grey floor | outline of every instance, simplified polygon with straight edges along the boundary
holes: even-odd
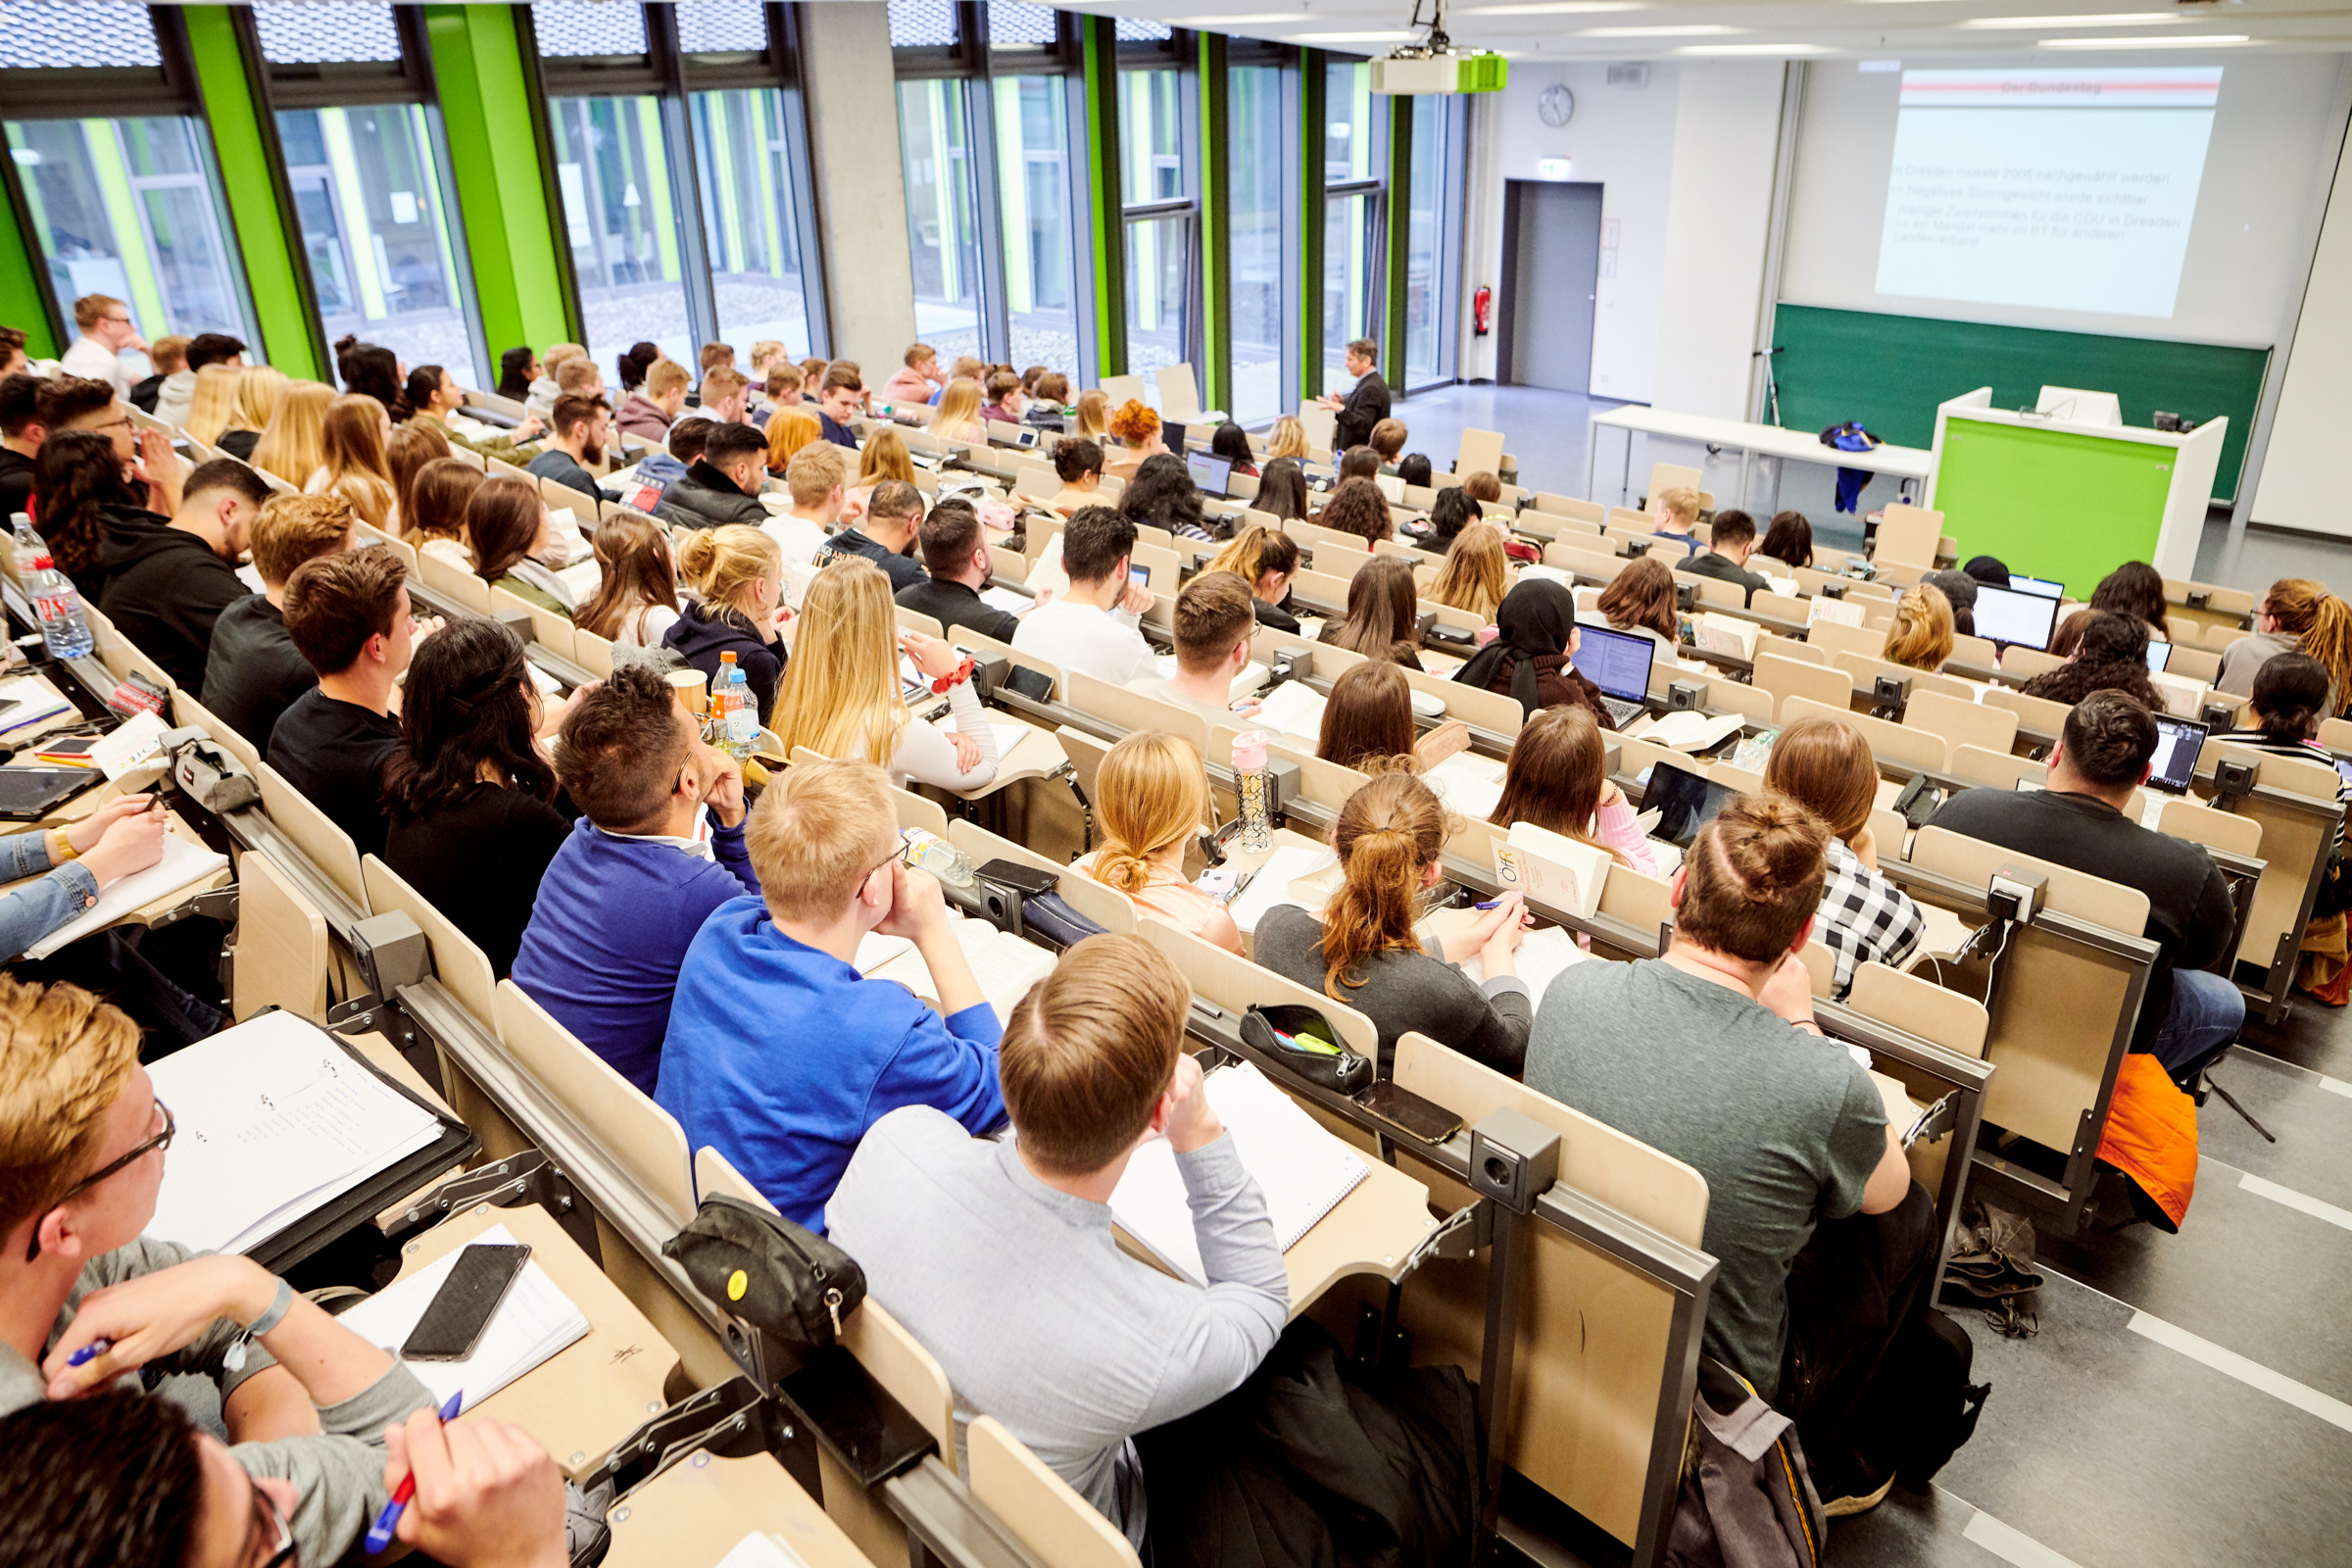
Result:
[[[1976,1437],[1923,1494],[1895,1493],[1875,1512],[1835,1524],[1829,1560],[1839,1567],[2163,1568],[2352,1563],[2352,1018],[2300,995],[2276,1028],[2254,1019],[2215,1075],[2278,1141],[2270,1144],[2216,1096],[2201,1111],[2198,1191],[2179,1236],[2141,1226],[2069,1241],[2045,1237],[2036,1257],[2050,1281],[2038,1295],[2034,1338],[2006,1340],[1978,1312],[1953,1308],[1976,1345],[1976,1376],[1994,1385]],[[1447,466],[1463,427],[1505,430],[1524,485],[1584,496],[1588,419],[1613,404],[1536,389],[1464,385],[1403,401],[1413,449]],[[2201,578],[2258,588],[2279,575],[2315,576],[2352,590],[2352,544],[2252,529],[2226,574],[2227,516],[2216,514],[2200,549]],[[1807,513],[1825,542],[1860,535],[1832,513],[1828,466],[1791,466],[1778,500]],[[1600,499],[1608,499],[1626,462],[1620,437],[1603,432]],[[1607,1563],[1620,1554],[1585,1542],[1586,1558],[1546,1543],[1535,1561]],[[1725,496],[1738,484],[1737,464],[1707,463],[1710,485]],[[1653,455],[1638,448],[1633,459],[1637,490]]]
[[[1589,484],[1586,469],[1591,417],[1622,405],[1613,401],[1528,387],[1465,383],[1400,399],[1394,412],[1408,424],[1407,451],[1425,452],[1440,470],[1450,466],[1464,428],[1503,431],[1523,486],[1627,506],[1638,505],[1652,462],[1675,462],[1700,467],[1710,488],[1729,506],[1740,487],[1738,454],[1711,454],[1691,445],[1638,437],[1630,444],[1621,432],[1604,428],[1596,447],[1597,485]],[[2352,542],[2271,528],[2248,528],[2232,556],[2227,513],[2217,510],[2209,518],[2198,550],[2197,580],[2259,591],[2278,578],[2296,575],[2327,581],[2339,593],[2352,592]],[[1835,512],[1833,465],[1790,464],[1777,479],[1758,465],[1744,505],[1761,519],[1782,507],[1804,512],[1819,543],[1834,548],[1860,548],[1859,518]],[[1895,485],[1881,477],[1865,488],[1860,499],[1865,510],[1876,510],[1895,498]]]

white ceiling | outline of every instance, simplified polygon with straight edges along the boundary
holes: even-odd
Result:
[[[1447,28],[1456,48],[1491,48],[1521,59],[1821,58],[2030,57],[2055,66],[2087,54],[2106,64],[2123,54],[2149,65],[2201,51],[2352,51],[2352,7],[2335,0],[2218,0],[2175,5],[2162,0],[2110,0],[2103,8],[2070,0],[1451,0]],[[1091,0],[1068,8],[1370,55],[1418,39],[1410,0]]]

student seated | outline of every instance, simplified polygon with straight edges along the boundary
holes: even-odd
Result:
[[[33,481],[34,458],[47,432],[38,416],[38,394],[41,382],[20,369],[0,378],[0,520],[12,519],[17,514],[28,512]]]
[[[1184,738],[1157,732],[1132,733],[1111,748],[1097,772],[1098,823],[1104,839],[1102,847],[1072,862],[1079,871],[1127,895],[1142,908],[1235,954],[1243,952],[1240,934],[1223,903],[1198,890],[1184,874],[1185,854],[1203,825],[1209,806],[1207,782],[1199,752]]]
[[[437,365],[421,365],[408,373],[405,395],[413,413],[405,423],[427,422],[439,427],[449,441],[483,455],[512,463],[521,454],[517,449],[532,444],[544,434],[543,421],[527,416],[511,431],[502,432],[496,427],[463,414],[465,393],[450,370]]]
[[[601,395],[568,394],[557,400],[549,433],[539,452],[527,463],[526,471],[591,497],[611,502],[623,499],[619,491],[601,487],[590,467],[603,465],[612,428],[610,407]]]
[[[2281,653],[2262,662],[2255,677],[2248,710],[2254,724],[2217,736],[2224,741],[2279,756],[2334,765],[2333,754],[2316,739],[2320,722],[2327,715],[2332,685],[2328,670],[2316,659],[2302,653]],[[2342,779],[2338,787],[2338,801],[2352,808],[2352,779]],[[2340,819],[2335,826],[2335,842],[2340,851],[2345,827]],[[2328,889],[2322,889],[2321,904],[2331,902]]]
[[[573,609],[572,590],[542,558],[564,560],[569,546],[534,482],[511,478],[488,478],[474,491],[466,506],[466,530],[473,556],[472,572],[491,586],[566,618]]]
[[[13,957],[96,906],[98,895],[126,875],[148,868],[160,859],[168,819],[160,798],[145,792],[116,799],[76,821],[61,826],[0,837],[0,879],[16,885],[0,897],[0,962]]]
[[[660,642],[704,674],[707,683],[716,681],[724,654],[735,654],[763,723],[774,707],[777,687],[787,660],[782,628],[792,613],[782,601],[784,564],[775,542],[760,530],[731,525],[687,533],[677,547],[678,567],[697,597],[662,634]]]
[[[1105,472],[1120,479],[1132,479],[1149,457],[1169,454],[1163,439],[1163,425],[1160,416],[1140,400],[1129,399],[1110,415],[1108,433],[1120,443],[1119,455],[1108,462]]]
[[[1681,569],[1689,573],[1736,584],[1743,590],[1743,606],[1750,602],[1757,591],[1769,591],[1770,584],[1762,575],[1746,569],[1746,564],[1755,551],[1756,531],[1752,517],[1742,511],[1727,510],[1717,514],[1711,526],[1709,546],[1692,557]]]
[[[287,1530],[315,1484],[309,1476],[280,1477],[222,1446],[171,1397],[123,1390],[27,1406],[0,1421],[0,1443],[21,1459],[10,1495],[0,1502],[0,1537],[28,1547],[11,1558],[40,1568],[102,1568],[129,1562],[218,1568],[311,1558],[299,1532]],[[550,1455],[522,1429],[476,1417],[452,1434],[428,1407],[386,1431],[383,1450],[353,1442],[377,1469],[416,1478],[414,1501],[400,1516],[396,1538],[450,1568],[559,1568],[569,1559],[565,1479]]]
[[[1073,515],[1061,534],[1062,564],[1069,581],[1067,592],[1024,614],[1011,646],[1049,662],[1066,673],[1083,672],[1118,685],[1155,674],[1155,656],[1138,629],[1142,612],[1152,605],[1151,591],[1130,581],[1130,564],[1136,537],[1133,523],[1108,507],[1086,507]]]
[[[1538,578],[1521,581],[1508,592],[1496,613],[1497,635],[1455,672],[1454,681],[1479,689],[1508,694],[1521,704],[1524,715],[1532,717],[1538,710],[1569,703],[1584,708],[1603,730],[1616,728],[1593,683],[1573,665],[1572,659],[1580,644],[1573,592],[1555,581]]]
[[[918,405],[928,402],[934,388],[945,383],[946,378],[938,364],[936,351],[929,345],[918,342],[909,346],[906,352],[902,368],[893,373],[882,389],[881,398],[885,403]]]
[[[1317,525],[1357,536],[1370,546],[1395,537],[1394,520],[1389,502],[1372,478],[1360,476],[1343,477],[1320,511],[1311,518]]]
[[[380,798],[381,766],[400,743],[403,732],[389,712],[399,677],[408,669],[415,641],[440,626],[438,618],[419,628],[412,619],[405,566],[389,550],[367,549],[322,556],[296,567],[285,586],[282,611],[288,636],[318,675],[318,684],[291,703],[271,729],[265,760],[348,835],[361,856],[383,853],[387,822]]]
[[[1254,696],[1236,704],[1232,697],[1233,681],[1249,666],[1256,622],[1250,588],[1240,576],[1230,571],[1203,571],[1187,584],[1178,595],[1172,618],[1177,671],[1164,679],[1155,674],[1128,681],[1128,689],[1199,711],[1211,725],[1235,723],[1237,716],[1254,713],[1259,706]]]
[[[2192,1085],[2204,1067],[2230,1048],[2244,1018],[2245,1004],[2233,981],[2205,969],[2228,951],[2236,934],[2236,917],[2228,882],[2203,846],[2147,829],[2125,813],[2133,792],[2150,778],[2159,733],[2149,710],[2119,692],[2101,690],[2075,704],[2048,761],[2046,788],[2032,793],[1986,788],[1965,789],[1944,802],[1930,824],[2145,892],[2151,905],[2142,934],[2160,947],[2143,997],[2130,1049],[2154,1054],[2178,1084]]]
[[[1481,520],[1482,513],[1478,504],[1462,486],[1450,486],[1436,493],[1430,507],[1426,523],[1417,542],[1422,549],[1439,552],[1449,551],[1454,541],[1469,524]]]
[[[861,521],[833,535],[813,560],[820,568],[842,559],[860,558],[882,569],[894,594],[918,587],[927,580],[923,567],[906,553],[913,543],[924,513],[922,494],[912,483],[894,480],[875,485],[866,502]]]
[[[1936,1258],[1934,1205],[1916,1184],[1867,1070],[1818,1028],[1802,953],[1822,891],[1826,832],[1820,822],[1788,800],[1765,796],[1734,799],[1699,832],[1673,883],[1674,930],[1663,958],[1572,965],[1548,987],[1527,1049],[1528,1085],[1698,1169],[1710,1191],[1702,1247],[1720,1260],[1701,1345],[1795,1419],[1821,1494],[1841,1514],[1874,1504],[1893,1478],[1874,1471],[1839,1430],[1896,1330],[1918,1309]]]
[[[1815,557],[1812,532],[1808,518],[1800,512],[1788,510],[1777,513],[1772,516],[1756,553],[1788,569],[1814,566]]]
[[[1048,503],[1048,507],[1067,517],[1081,508],[1101,504],[1104,499],[1100,487],[1104,462],[1103,449],[1098,441],[1081,436],[1064,439],[1054,447],[1053,463],[1061,487]]]
[[[1036,428],[1056,432],[1065,430],[1070,387],[1068,377],[1058,371],[1047,371],[1038,376],[1030,393],[1030,400],[1024,411],[1022,423]]]
[[[2108,612],[2083,610],[2071,616],[2067,625],[2076,628],[2076,639],[2064,664],[2032,677],[2020,690],[2027,695],[2076,706],[2098,691],[2118,691],[2151,712],[2164,711],[2163,698],[2149,678],[2146,661],[2148,639],[2144,620]]]
[[[700,740],[701,727],[661,674],[644,665],[617,665],[612,677],[586,691],[563,721],[555,765],[564,792],[581,813],[542,878],[512,969],[514,979],[587,1047],[649,1097],[655,1092],[662,1041],[681,963],[704,920],[727,900],[761,891],[745,847],[745,801],[740,763]],[[709,839],[695,838],[698,815],[707,806],[711,819]]]
[[[1583,707],[1567,704],[1544,710],[1528,719],[1514,743],[1507,762],[1502,794],[1488,821],[1504,830],[1522,821],[1609,852],[1617,862],[1645,875],[1656,875],[1654,858],[1635,811],[1605,771],[1606,752],[1599,727]]]
[[[984,421],[1021,424],[1027,406],[1027,401],[1020,376],[1008,369],[1000,369],[991,373],[984,384],[985,402],[981,413]]]
[[[334,399],[325,412],[321,439],[321,463],[302,486],[306,493],[334,493],[349,502],[360,519],[380,530],[397,536],[400,530],[397,497],[387,450],[392,424],[384,405],[367,394],[347,393]]]
[[[168,524],[171,514],[148,510],[148,490],[129,477],[131,466],[105,432],[89,429],[51,430],[35,459],[31,497],[38,532],[57,569],[65,573],[87,603],[97,604],[106,584],[105,562],[119,538],[129,542]]]
[[[1376,422],[1371,429],[1365,443],[1371,448],[1378,458],[1381,472],[1393,474],[1397,460],[1409,435],[1409,430],[1405,422],[1392,417],[1385,417]]]
[[[703,454],[690,464],[684,476],[666,487],[654,514],[675,528],[706,529],[732,523],[760,526],[767,521],[768,514],[758,498],[765,478],[767,438],[752,425],[714,423],[705,434]]]
[[[2120,614],[2141,622],[2152,640],[2169,640],[2167,600],[2162,576],[2150,563],[2131,560],[2118,566],[2095,586],[2088,608]]]
[[[1118,501],[1121,513],[1134,524],[1160,527],[1178,538],[1206,541],[1212,537],[1198,489],[1182,457],[1165,452],[1144,459]]]
[[[1378,1072],[1389,1075],[1398,1038],[1416,1030],[1514,1078],[1520,1075],[1533,1010],[1532,995],[1513,967],[1524,922],[1524,900],[1514,892],[1430,952],[1415,928],[1422,894],[1443,880],[1440,861],[1449,816],[1429,785],[1408,773],[1388,773],[1358,788],[1341,809],[1331,837],[1347,877],[1320,918],[1295,904],[1278,904],[1258,918],[1252,956],[1264,966],[1363,1012],[1379,1028]],[[1455,965],[1476,956],[1484,966],[1484,982],[1474,982]]]
[[[1956,629],[1952,605],[1939,588],[1925,583],[1905,590],[1898,599],[1884,657],[1890,662],[1930,672],[1938,671],[1953,652]]]
[[[1367,661],[1346,670],[1333,681],[1324,705],[1316,753],[1318,759],[1369,773],[1418,765],[1413,760],[1417,733],[1410,702],[1411,689],[1397,665],[1382,661]]]
[[[713,1146],[789,1219],[821,1232],[824,1208],[861,1136],[882,1116],[903,1105],[933,1106],[971,1134],[987,1133],[1004,1119],[998,1078],[999,1020],[972,975],[935,878],[902,863],[899,832],[882,771],[861,760],[796,764],[762,792],[746,836],[761,895],[737,897],[711,912],[686,953],[662,1047],[656,1099],[680,1122],[692,1148]],[[939,1012],[894,981],[862,979],[853,962],[867,935],[909,938],[929,969]]]
[[[748,412],[751,381],[729,364],[713,367],[708,370],[698,388],[700,403],[707,416],[718,423],[755,424]]]
[[[1406,454],[1398,460],[1396,466],[1396,476],[1408,487],[1430,487],[1433,482],[1433,461],[1425,454],[1416,452]]]
[[[456,621],[417,649],[402,693],[402,745],[384,763],[384,789],[389,824],[383,859],[482,950],[499,977],[510,970],[547,865],[570,834],[570,817],[551,805],[557,780],[536,740],[543,709],[518,637],[501,621],[472,617]]]
[[[1135,935],[1097,935],[1075,946],[1021,1003],[1004,1031],[1002,1073],[1015,1137],[976,1141],[933,1108],[905,1108],[881,1118],[858,1147],[826,1213],[835,1239],[860,1260],[872,1296],[937,1357],[957,1395],[958,1418],[992,1415],[1142,1549],[1150,1520],[1133,1436],[1201,1408],[1241,1386],[1273,1347],[1289,1315],[1288,1274],[1263,1200],[1203,1094],[1199,1063],[1183,1053],[1191,992],[1167,956]],[[1188,1192],[1207,1291],[1123,1253],[1113,1241],[1108,1200],[1139,1144],[1165,1136]]]
[[[690,377],[684,367],[664,358],[654,360],[644,368],[641,387],[628,391],[613,420],[619,430],[659,446],[685,404]]]
[[[1672,486],[1661,490],[1651,501],[1652,537],[1682,543],[1690,555],[1696,555],[1703,548],[1692,534],[1700,509],[1700,492],[1686,486]]]
[[[1317,641],[1416,670],[1423,668],[1420,659],[1419,613],[1414,574],[1410,564],[1398,557],[1376,556],[1357,569],[1349,581],[1344,618],[1326,619]]]
[[[198,1253],[168,1237],[148,1237],[174,1125],[139,1059],[140,1030],[125,1014],[79,988],[0,977],[0,1300],[8,1304],[0,1344],[0,1411],[83,1409],[76,1396],[110,1385],[136,1397],[145,1372],[165,1379],[165,1396],[220,1425],[235,1447],[212,1449],[220,1487],[265,1493],[306,1562],[334,1563],[353,1547],[388,1496],[381,1428],[436,1401],[404,1364],[340,1324],[303,1295],[244,1256]],[[12,1494],[22,1494],[30,1452],[12,1448]],[[73,1367],[73,1354],[103,1340],[113,1347]],[[103,1529],[107,1521],[90,1514],[78,1528]]]
[[[858,457],[856,477],[845,493],[845,506],[861,515],[869,510],[867,504],[873,491],[887,481],[915,482],[916,470],[904,439],[894,423],[878,426],[871,434]]]
[[[994,568],[992,552],[977,514],[968,502],[952,498],[936,505],[918,526],[925,573],[924,580],[899,590],[894,597],[898,607],[936,618],[951,640],[960,627],[1007,644],[1012,640],[1021,622],[1013,613],[983,603],[979,594],[988,584]]]
[[[1229,419],[1218,424],[1212,433],[1209,445],[1210,454],[1231,464],[1233,475],[1254,477],[1259,473],[1254,453],[1250,446],[1247,432],[1242,426]]]
[[[1513,582],[1501,529],[1478,522],[1455,534],[1445,561],[1424,596],[1430,603],[1460,609],[1492,622]]]
[[[800,612],[793,658],[784,672],[771,722],[787,757],[802,746],[828,758],[861,760],[882,767],[896,787],[918,782],[959,792],[982,789],[995,778],[999,760],[997,737],[971,682],[971,663],[944,640],[898,628],[887,579],[870,563],[852,558],[823,568],[809,586]],[[901,682],[899,657],[902,650],[934,691],[946,690],[954,731],[911,718]]]
[[[1309,493],[1299,459],[1276,455],[1270,457],[1261,474],[1258,494],[1250,503],[1251,510],[1268,514],[1282,520],[1306,520],[1309,511]]]
[[[2267,661],[2283,653],[2300,652],[2318,658],[2333,679],[2336,701],[2322,717],[2337,716],[2352,700],[2352,607],[2328,592],[2324,584],[2310,579],[2278,579],[2267,589],[2253,613],[2253,634],[2234,641],[2223,652],[2218,691],[2240,698],[2251,696],[2258,672]]]
[[[1828,717],[1808,716],[1783,728],[1770,753],[1765,771],[1765,786],[1810,810],[1827,828],[1825,884],[1813,934],[1836,957],[1834,998],[1846,997],[1857,965],[1873,961],[1901,970],[1919,949],[1927,928],[1924,914],[1913,899],[1879,872],[1879,850],[1869,825],[1880,779],[1870,744],[1854,726]]]
[[[123,636],[160,665],[180,688],[201,690],[216,623],[224,610],[248,595],[235,564],[251,545],[254,518],[272,493],[254,468],[222,458],[199,466],[187,477],[179,510],[166,526],[113,534],[101,562],[105,582],[97,605]]]
[[[1286,607],[1301,557],[1297,542],[1287,534],[1261,523],[1251,523],[1242,528],[1206,564],[1203,570],[1233,572],[1250,586],[1253,614],[1259,624],[1295,634],[1300,630],[1299,622]]]
[[[981,416],[983,390],[980,382],[972,375],[960,373],[961,362],[958,362],[958,371],[935,397],[935,407],[929,425],[929,432],[943,440],[985,446],[985,431]]]
[[[318,683],[318,675],[287,632],[283,611],[288,579],[303,563],[352,548],[355,521],[347,504],[334,496],[273,496],[263,505],[251,525],[251,555],[265,590],[232,601],[216,619],[200,687],[202,706],[266,754],[278,715]]]
[[[487,479],[484,473],[460,461],[443,457],[419,467],[407,491],[403,507],[404,540],[417,550],[420,556],[429,554],[470,574],[474,559],[466,536],[466,515],[474,494]]]
[[[1943,594],[1950,608],[1954,635],[1976,636],[1973,612],[1981,584],[1958,570],[1944,569],[1925,573],[1921,585],[1935,588]]]
[[[827,547],[834,532],[849,516],[845,505],[850,469],[842,449],[826,441],[812,441],[794,452],[784,475],[791,506],[783,515],[766,516],[757,524],[781,548],[784,559],[800,565],[810,564]]]

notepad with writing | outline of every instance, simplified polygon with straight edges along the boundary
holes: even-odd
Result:
[[[471,1355],[458,1361],[410,1361],[404,1364],[441,1401],[462,1389],[470,1408],[589,1334],[589,1320],[535,1260],[527,1262],[490,1320]],[[461,1247],[342,1313],[338,1321],[362,1338],[396,1354],[464,1251]],[[502,1223],[483,1232],[467,1245],[514,1245],[514,1237]]]
[[[442,1132],[437,1116],[368,1070],[335,1040],[296,1014],[273,1011],[211,1037],[154,1062],[150,1070],[156,1096],[172,1108],[177,1129],[147,1234],[201,1250],[242,1252],[433,1142]]]
[[[1565,969],[1592,957],[1578,943],[1573,932],[1564,927],[1550,926],[1527,931],[1513,956],[1512,971],[1523,982],[1540,1002],[1551,982]],[[1487,979],[1482,957],[1475,955],[1458,966],[1474,981],[1482,983]]]
[[[1317,876],[1337,863],[1335,855],[1326,848],[1288,844],[1278,847],[1253,875],[1249,885],[1229,903],[1228,911],[1239,930],[1251,934],[1267,909],[1282,904],[1302,904],[1300,897],[1293,891],[1293,883]],[[1312,907],[1319,912],[1323,901],[1318,899]]]
[[[1221,1067],[1207,1074],[1203,1088],[1237,1152],[1264,1196],[1278,1245],[1286,1252],[1369,1175],[1363,1157],[1318,1124],[1250,1063]],[[1109,1201],[1115,1218],[1131,1238],[1187,1280],[1206,1286],[1190,1205],[1173,1150],[1164,1139],[1155,1139],[1136,1151]]]
[[[228,866],[226,857],[167,831],[158,862],[122,878],[102,891],[96,906],[25,949],[26,958],[41,959],[86,935],[92,934],[153,902],[189,887]]]

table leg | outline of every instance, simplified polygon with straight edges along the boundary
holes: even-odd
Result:
[[[1620,506],[1625,505],[1630,497],[1630,479],[1632,448],[1635,433],[1629,428],[1626,433],[1623,468],[1621,473]]]

